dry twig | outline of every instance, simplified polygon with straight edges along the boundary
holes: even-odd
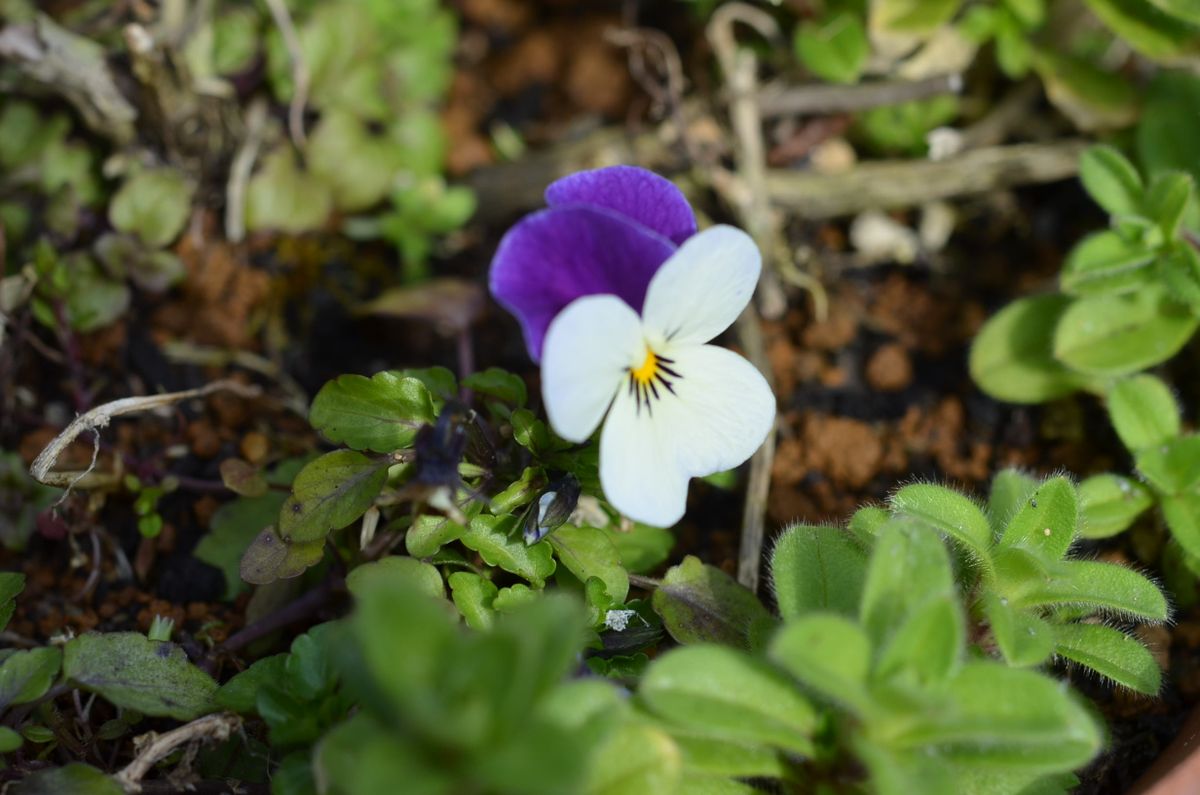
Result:
[[[245,236],[245,192],[265,136],[267,117],[267,106],[265,100],[257,99],[250,104],[245,117],[245,137],[238,149],[231,166],[227,184],[225,222],[226,236],[231,243],[240,243]]]
[[[760,111],[763,117],[768,118],[791,115],[822,115],[853,112],[946,94],[958,94],[962,89],[963,81],[961,75],[950,74],[914,81],[893,81],[866,83],[848,86],[823,84],[764,89],[760,94]]]
[[[94,408],[77,417],[37,456],[30,468],[30,475],[43,484],[67,488],[67,494],[76,485],[88,486],[94,470],[98,453],[98,433],[101,428],[107,427],[113,418],[127,414],[144,412],[171,405],[186,400],[203,397],[218,391],[230,391],[246,398],[258,397],[262,392],[255,386],[248,386],[231,380],[221,380],[196,389],[164,394],[119,399]],[[91,431],[97,438],[91,465],[80,473],[52,469],[63,451],[85,431]]]
[[[182,745],[203,742],[227,740],[231,733],[240,728],[242,721],[238,716],[229,714],[214,714],[199,718],[178,728],[160,735],[150,732],[135,739],[135,745],[140,748],[136,758],[114,776],[117,781],[128,793],[138,793],[142,790],[141,780],[156,764]]]
[[[304,114],[309,92],[311,76],[299,40],[293,21],[284,0],[265,0],[273,19],[283,38],[292,65],[293,94],[289,107],[289,134],[297,148],[303,148],[306,142],[306,136],[304,128]]]

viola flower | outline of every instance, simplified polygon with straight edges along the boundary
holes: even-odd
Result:
[[[695,218],[683,195],[668,181],[644,169],[622,166],[580,173],[551,184],[546,194],[549,208],[526,217],[504,237],[491,267],[491,291],[518,318],[532,357],[541,360],[543,397],[551,426],[564,439],[583,443],[604,420],[600,441],[600,480],[607,501],[628,517],[651,525],[670,526],[683,517],[689,479],[735,467],[751,456],[770,430],[775,416],[775,400],[763,376],[740,355],[707,343],[728,328],[751,299],[762,266],[758,250],[747,234],[726,225],[695,233]]]

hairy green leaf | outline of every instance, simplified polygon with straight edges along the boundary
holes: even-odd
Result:
[[[867,714],[872,707],[867,685],[872,655],[871,642],[857,623],[841,615],[828,613],[813,612],[787,622],[775,635],[769,646],[768,657],[775,663],[824,698],[847,707],[861,715]]]
[[[928,601],[955,592],[948,554],[938,535],[925,527],[910,520],[894,521],[882,529],[870,558],[860,608],[860,618],[864,627],[876,646],[882,648],[905,619]]]
[[[980,601],[984,616],[988,622],[997,645],[1008,664],[1015,667],[1031,667],[1040,665],[1048,659],[1054,650],[1054,630],[1049,624],[1029,611],[1017,608],[1009,603],[1007,599],[986,591]]]
[[[1181,495],[1200,485],[1200,436],[1190,435],[1168,440],[1158,445],[1137,451],[1135,462],[1138,471],[1153,488],[1166,495]]]
[[[971,556],[986,567],[989,562],[989,550],[991,546],[993,533],[987,518],[977,505],[966,496],[947,488],[930,484],[913,484],[902,488],[891,497],[890,506],[895,513],[915,518],[962,545]]]
[[[1038,480],[1016,469],[1009,468],[1000,471],[993,477],[987,507],[988,519],[993,531],[993,536],[998,538],[1009,523],[1026,504],[1037,488]]]
[[[1157,257],[1157,251],[1141,241],[1129,241],[1113,230],[1105,230],[1088,235],[1074,247],[1067,258],[1060,277],[1061,288],[1065,293],[1081,296],[1097,294],[1118,294],[1135,290],[1151,282],[1154,277],[1152,267]]]
[[[777,606],[781,617],[786,620],[800,617],[816,610],[828,610],[849,616],[856,615],[866,569],[867,553],[857,539],[848,532],[836,527],[796,525],[787,529],[779,537],[771,553],[771,578]]]
[[[770,745],[802,755],[812,754],[812,736],[817,724],[817,714],[789,679],[763,662],[731,648],[703,644],[669,651],[650,666],[641,684],[638,697],[652,712],[668,722],[703,736],[735,742]]]
[[[1169,387],[1159,378],[1145,373],[1118,381],[1107,394],[1107,406],[1111,422],[1125,446],[1132,451],[1165,443],[1181,433],[1181,416],[1179,407]]]
[[[1074,485],[1064,477],[1058,476],[1045,480],[1029,498],[1024,506],[1009,522],[1000,540],[1000,545],[1007,547],[1020,547],[1033,551],[1047,561],[1061,559],[1066,553],[1076,536],[1078,519],[1078,497]]]
[[[1144,188],[1140,175],[1134,165],[1118,150],[1108,145],[1094,145],[1083,152],[1079,164],[1079,176],[1089,195],[1111,215],[1125,215],[1136,214],[1141,211]]]
[[[1046,575],[1028,579],[1016,593],[1015,603],[1025,607],[1037,607],[1058,605],[1083,607],[1098,611],[1130,616],[1160,623],[1169,617],[1169,609],[1165,597],[1155,584],[1139,573],[1119,565],[1092,561],[1062,561],[1049,568]]]
[[[1069,297],[1057,294],[1047,294],[1016,300],[988,320],[977,336],[970,351],[969,364],[971,376],[984,392],[999,400],[1018,403],[1040,403],[1071,393],[1084,384],[1084,379],[1069,370],[1052,355],[1052,342],[1058,322],[1072,302]]]
[[[1155,501],[1151,492],[1139,482],[1126,477],[1112,474],[1100,474],[1088,478],[1079,485],[1080,509],[1081,513],[1080,534],[1082,538],[1106,538],[1121,532],[1129,527],[1144,511],[1153,506]]]
[[[1058,654],[1095,671],[1121,685],[1148,695],[1157,695],[1161,687],[1161,671],[1152,654],[1136,639],[1117,630],[1105,626],[1093,624],[1067,624],[1056,628],[1056,650]]]

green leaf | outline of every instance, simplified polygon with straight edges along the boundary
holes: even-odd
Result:
[[[1102,748],[1102,731],[1090,714],[1058,681],[1029,670],[1010,668],[995,662],[975,661],[967,663],[945,687],[941,707],[927,712],[924,720],[919,720],[893,738],[892,747],[922,749],[938,758],[940,764],[958,764],[1043,772],[1066,772],[1085,764]]]
[[[6,627],[15,609],[15,598],[25,588],[25,574],[10,572],[0,572],[0,631]]]
[[[368,793],[382,794],[395,791],[398,783],[403,782],[404,795],[451,795],[456,791],[450,771],[437,768],[412,745],[398,741],[396,736],[366,712],[359,712],[324,735],[312,750],[312,767],[317,778],[326,783],[325,793],[329,795],[364,795]]]
[[[122,232],[135,234],[147,245],[155,248],[168,246],[182,231],[190,213],[193,190],[183,173],[171,168],[159,168],[141,171],[124,182],[113,198],[109,207],[109,217],[113,227]]]
[[[1047,96],[1056,108],[1071,120],[1077,128],[1086,132],[1126,127],[1136,121],[1139,108],[1139,96],[1131,82],[1120,74],[1104,70],[1087,60],[1076,56],[1046,49],[1036,49],[1033,53],[1033,66],[1042,80]]]
[[[435,422],[436,415],[428,389],[417,379],[404,376],[396,371],[382,371],[369,378],[359,375],[343,375],[326,383],[314,399],[309,418],[312,426],[332,442],[344,444],[354,449],[388,453],[411,446],[420,427]]]
[[[855,13],[843,12],[831,14],[818,21],[805,21],[796,29],[794,47],[798,58],[813,74],[827,81],[851,84],[857,82],[865,66],[870,53],[870,46],[863,23]]]
[[[1141,212],[1144,187],[1137,169],[1119,150],[1107,145],[1095,145],[1086,149],[1080,158],[1079,176],[1085,188],[1094,201],[1111,215],[1133,215]]]
[[[1129,450],[1136,451],[1152,446],[1163,444],[1181,433],[1181,416],[1180,409],[1169,387],[1160,379],[1151,375],[1143,374],[1118,381],[1107,395],[1107,405],[1110,419],[1118,435]]]
[[[266,585],[281,579],[286,579],[298,576],[323,558],[325,542],[324,538],[309,542],[297,542],[280,537],[272,525],[260,532],[243,552],[238,568],[238,574],[244,582],[254,585]]]
[[[635,795],[639,793],[653,793],[665,795],[683,795],[679,786],[682,775],[682,757],[679,748],[667,733],[651,725],[629,722],[614,731],[595,752],[589,765],[587,783],[583,793],[587,795]]]
[[[403,165],[404,151],[385,135],[373,135],[362,122],[351,113],[341,110],[332,110],[323,114],[309,137],[305,151],[306,161],[312,174],[327,186],[337,209],[346,213],[362,212],[377,204],[389,194]]]
[[[1105,626],[1092,624],[1066,624],[1056,628],[1056,650],[1058,654],[1093,670],[1123,686],[1148,695],[1157,695],[1161,687],[1161,671],[1152,654],[1136,639],[1117,630]]]
[[[1078,299],[1063,312],[1054,334],[1053,351],[1056,358],[1069,367],[1084,373],[1113,377],[1126,375],[1153,366],[1173,356],[1190,338],[1200,323],[1200,319],[1183,309],[1160,287],[1148,288],[1126,295],[1092,295]]]
[[[929,600],[955,593],[949,558],[942,542],[936,533],[910,520],[892,521],[880,534],[870,558],[860,608],[860,618],[863,626],[877,647],[883,647],[891,636],[907,617]]]
[[[1154,277],[1153,267],[1158,255],[1156,250],[1144,242],[1128,240],[1113,230],[1106,230],[1088,235],[1071,250],[1064,265],[1060,280],[1062,291],[1073,295],[1118,294],[1135,290],[1151,282]]]
[[[1138,157],[1144,169],[1151,175],[1178,169],[1188,173],[1195,179],[1200,179],[1200,139],[1190,134],[1189,127],[1193,119],[1190,109],[1200,106],[1200,78],[1184,70],[1161,70],[1155,76],[1147,89],[1145,108],[1136,130],[1136,145]],[[1186,224],[1193,230],[1200,226],[1200,214],[1193,205]]]
[[[486,370],[475,373],[463,379],[462,385],[479,393],[491,396],[515,407],[523,407],[527,401],[527,388],[523,379],[516,375],[500,368],[492,367]]]
[[[324,538],[329,531],[343,528],[360,517],[374,502],[386,482],[388,461],[374,461],[355,451],[337,450],[326,454],[306,465],[295,478],[291,494],[280,511],[279,536],[296,543],[315,542]]]
[[[544,540],[530,546],[525,545],[519,534],[512,533],[516,520],[512,516],[499,517],[480,515],[471,520],[468,528],[461,538],[462,544],[479,553],[488,565],[496,566],[524,578],[536,588],[541,588],[546,580],[556,569],[551,545]]]
[[[271,229],[296,234],[315,230],[321,227],[332,212],[332,193],[322,181],[298,168],[293,150],[284,143],[264,157],[261,169],[251,178],[246,190],[246,225],[249,230],[255,231]]]
[[[1005,599],[991,592],[986,592],[981,595],[980,603],[997,645],[1007,663],[1014,667],[1031,667],[1040,665],[1047,660],[1054,651],[1055,631],[1049,624],[1031,612],[1016,608]]]
[[[930,484],[914,484],[902,488],[893,495],[888,503],[895,514],[911,517],[962,545],[973,559],[987,566],[993,533],[990,523],[978,506],[969,498],[950,489]]]
[[[1157,8],[1170,15],[1193,25],[1200,25],[1200,5],[1194,0],[1148,0]]]
[[[135,632],[82,635],[68,642],[63,649],[63,674],[73,685],[98,694],[118,707],[135,710],[146,715],[172,718],[188,721],[213,709],[217,686],[210,676],[190,662],[182,649],[169,643],[154,642]]]
[[[448,518],[434,515],[423,515],[418,517],[405,535],[406,549],[411,556],[417,558],[428,558],[433,556],[445,545],[460,538],[467,531],[465,527]]]
[[[451,574],[448,578],[453,602],[463,616],[468,626],[475,630],[482,631],[489,629],[494,623],[494,614],[492,604],[498,593],[498,588],[490,581],[477,574],[462,571]]]
[[[1198,33],[1195,28],[1169,15],[1145,0],[1085,0],[1088,6],[1104,24],[1138,51],[1152,59],[1169,62],[1187,54],[1194,54],[1197,48]]]
[[[215,702],[219,707],[244,715],[256,714],[257,693],[268,685],[277,685],[284,681],[286,661],[289,655],[282,653],[258,660],[245,670],[235,675],[218,690],[215,697]]]
[[[992,481],[987,510],[988,517],[994,536],[998,537],[1016,514],[1023,508],[1038,486],[1038,482],[1032,477],[1016,469],[1008,468],[997,473]]]
[[[61,651],[55,647],[45,647],[13,652],[0,662],[0,714],[11,705],[26,703],[36,700],[46,693],[59,673],[62,656]]]
[[[1188,493],[1164,498],[1161,503],[1161,509],[1172,536],[1188,555],[1200,557],[1200,494]]]
[[[620,563],[619,554],[615,546],[601,530],[589,527],[576,527],[568,524],[560,527],[549,539],[559,561],[583,583],[593,576],[603,581],[608,594],[617,603],[624,603],[629,591],[629,576]]]
[[[847,525],[847,531],[865,546],[870,546],[880,530],[891,518],[891,513],[883,507],[869,505],[860,508],[852,515]]]
[[[771,576],[778,611],[784,620],[797,618],[816,610],[829,610],[848,616],[856,615],[866,570],[867,552],[855,537],[840,528],[826,526],[794,525],[780,535],[771,553]]]
[[[1156,622],[1166,621],[1170,614],[1165,597],[1155,584],[1139,573],[1119,565],[1092,561],[1063,561],[1049,568],[1045,575],[1028,579],[1012,595],[1015,606],[1028,607],[1074,606]]]
[[[1194,185],[1192,177],[1187,173],[1176,171],[1158,173],[1154,176],[1146,198],[1147,215],[1157,221],[1165,240],[1170,241],[1176,239],[1192,198]]]
[[[741,743],[699,735],[677,727],[669,727],[670,734],[682,753],[684,767],[689,773],[725,777],[756,777],[783,778],[786,774],[786,767],[778,751],[765,745]],[[758,790],[750,790],[748,795],[755,795]],[[689,794],[696,789],[686,789]]]
[[[1158,445],[1140,450],[1135,454],[1135,463],[1138,471],[1151,486],[1165,495],[1180,495],[1200,484],[1200,436],[1189,435],[1168,440]]]
[[[1128,528],[1138,516],[1156,503],[1153,494],[1139,482],[1129,478],[1112,474],[1100,474],[1088,478],[1081,483],[1078,489],[1081,515],[1080,536],[1089,539],[1106,538],[1117,534]]]
[[[966,632],[957,594],[938,597],[926,602],[906,617],[896,630],[880,656],[876,669],[876,678],[909,680],[918,686],[937,686],[956,670],[961,660]]]
[[[664,625],[673,638],[681,644],[712,642],[740,648],[751,648],[761,628],[770,624],[774,619],[754,594],[739,584],[718,568],[704,564],[695,556],[687,556],[680,564],[669,569],[652,596],[652,606],[663,620]]]
[[[734,742],[770,745],[805,756],[813,753],[812,735],[818,725],[816,712],[789,679],[763,662],[730,648],[703,644],[670,651],[655,661],[647,672],[639,690],[639,698],[652,712],[670,724],[680,726],[699,735]]]
[[[675,543],[675,535],[668,529],[655,527],[635,522],[630,530],[619,529],[611,525],[601,528],[617,548],[623,565],[629,573],[645,574],[657,568],[669,555]]]
[[[210,519],[210,532],[203,537],[196,546],[193,553],[199,559],[220,569],[225,579],[225,600],[232,600],[246,587],[240,577],[240,562],[245,552],[262,531],[276,522],[286,497],[285,493],[278,491],[269,491],[258,497],[236,499],[220,506]]]
[[[970,351],[969,364],[971,376],[983,391],[999,400],[1018,403],[1040,403],[1071,393],[1082,385],[1083,379],[1071,372],[1052,356],[1051,343],[1060,318],[1071,304],[1070,297],[1056,294],[1048,294],[1020,299],[1010,304],[987,321],[976,338]]]
[[[1045,560],[1057,560],[1062,558],[1076,537],[1078,518],[1078,498],[1074,485],[1063,476],[1048,479],[1041,484],[1018,513],[1009,522],[999,542],[1004,547],[1021,547],[1034,552]]]
[[[368,580],[379,578],[401,578],[411,581],[418,589],[432,597],[445,599],[446,594],[441,574],[435,566],[414,558],[396,555],[391,555],[375,561],[365,563],[355,568],[346,577],[347,589],[356,596],[361,588],[365,587]]]
[[[10,753],[21,748],[24,741],[20,734],[14,730],[6,726],[0,726],[0,755]]]
[[[871,700],[867,687],[872,655],[871,642],[858,624],[841,615],[814,612],[786,623],[774,636],[767,651],[769,659],[827,700],[846,706],[860,715],[871,713]]]
[[[960,0],[877,0],[870,4],[870,29],[893,33],[919,35],[928,34],[950,20],[959,9]]]
[[[107,776],[97,769],[83,763],[73,762],[61,767],[36,771],[8,788],[11,795],[124,795],[125,790],[113,779]]]

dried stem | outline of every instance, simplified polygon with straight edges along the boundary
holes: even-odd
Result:
[[[156,764],[182,745],[203,741],[223,741],[241,727],[241,718],[231,714],[214,714],[199,718],[178,728],[160,735],[150,732],[135,739],[135,745],[141,747],[134,760],[114,776],[117,781],[128,793],[142,792],[141,780]]]
[[[306,136],[304,128],[304,113],[309,91],[311,76],[297,34],[293,21],[284,0],[265,0],[274,20],[282,35],[292,65],[293,94],[289,107],[289,134],[297,148],[304,148],[306,141]]]
[[[233,243],[241,242],[245,235],[245,195],[247,186],[265,136],[267,116],[267,106],[264,100],[256,99],[249,107],[246,114],[245,137],[237,152],[231,166],[226,191],[225,229],[228,240]]]
[[[263,637],[307,617],[325,604],[333,593],[344,586],[342,579],[328,579],[320,585],[284,607],[247,626],[230,637],[213,652],[210,656],[237,651]]]
[[[962,90],[963,80],[959,74],[948,74],[915,81],[894,81],[867,83],[848,86],[821,84],[762,90],[759,96],[760,113],[766,118],[790,115],[822,115],[853,112],[946,94],[957,94]]]

